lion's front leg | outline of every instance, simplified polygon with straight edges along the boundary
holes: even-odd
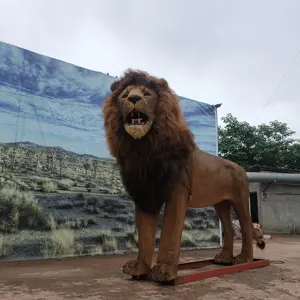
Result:
[[[130,275],[134,278],[138,279],[142,279],[147,276],[150,271],[152,263],[152,259],[154,251],[155,243],[155,235],[156,231],[159,212],[153,214],[144,212],[136,207],[136,223],[138,234],[138,256],[136,260],[132,260],[127,262],[123,267],[123,272]]]
[[[173,280],[177,277],[179,256],[180,254],[181,238],[184,225],[184,221],[186,212],[188,195],[186,189],[180,184],[178,184],[173,191],[172,196],[165,205],[164,215],[161,233],[159,250],[156,265],[152,268],[150,277],[153,281],[160,282],[165,282]]]

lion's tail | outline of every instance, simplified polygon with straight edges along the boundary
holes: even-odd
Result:
[[[253,240],[254,238],[256,241],[256,246],[262,250],[266,248],[265,247],[266,245],[264,240],[263,239],[263,234],[260,228],[256,228],[251,221],[252,225]]]

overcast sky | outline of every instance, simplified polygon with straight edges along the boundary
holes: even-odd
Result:
[[[256,124],[276,119],[288,123],[300,138],[300,56],[296,59],[300,49],[300,0],[277,1],[271,0],[232,1],[198,0],[70,0],[0,0],[0,40],[84,67],[113,75],[120,75],[127,67],[143,69],[157,76],[165,77],[173,89],[180,95],[212,104],[223,103],[219,111],[219,118],[230,112],[241,120]],[[263,113],[262,111],[271,96],[276,91]]]

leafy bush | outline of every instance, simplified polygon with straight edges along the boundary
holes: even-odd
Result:
[[[0,257],[6,256],[9,252],[11,249],[11,248],[7,240],[7,237],[5,235],[1,234],[0,235]]]
[[[10,185],[3,187],[0,191],[0,232],[14,232],[19,229],[30,228],[36,228],[45,225],[46,221],[42,209],[38,205],[33,193],[28,191],[21,191],[15,186]]]
[[[85,187],[88,189],[89,188],[95,188],[98,186],[93,182],[90,182],[86,183]]]
[[[117,242],[115,237],[113,236],[109,236],[111,237],[105,237],[103,241],[102,247],[102,251],[105,253],[106,252],[113,252],[117,250]]]
[[[185,231],[182,232],[181,246],[184,247],[192,247],[196,246],[196,243],[193,236],[189,233]]]
[[[93,256],[94,255],[102,254],[103,252],[102,246],[98,244],[97,245],[93,245],[89,248],[88,253],[88,254]]]
[[[112,237],[113,236],[113,232],[111,230],[107,229],[105,230],[101,230],[100,233],[100,242],[103,243],[105,239],[108,239]]]
[[[184,223],[184,229],[187,230],[192,230],[193,229],[192,226],[191,222],[189,220],[185,220]]]
[[[45,226],[46,228],[44,229],[48,229],[53,230],[57,229],[58,226],[56,220],[54,216],[50,213],[49,217],[46,220],[46,226]]]
[[[42,185],[42,184],[50,181],[52,181],[48,178],[37,176],[33,176],[31,179],[32,181],[38,184]]]
[[[74,182],[72,180],[68,179],[62,179],[58,181],[57,184],[59,189],[64,190],[69,190],[74,186]]]
[[[18,187],[21,191],[29,191],[30,189],[30,188],[26,183],[21,181],[17,181],[16,183]]]
[[[43,252],[44,256],[48,258],[55,257],[74,256],[76,252],[76,250],[75,235],[73,230],[65,229],[56,229],[51,231],[50,237],[46,240],[43,248]]]
[[[57,191],[57,185],[52,181],[46,181],[48,182],[44,182],[41,187],[41,191],[47,193],[53,193]]]
[[[138,233],[136,229],[133,230],[133,232],[131,228],[127,233],[127,241],[135,247],[137,247],[138,243]]]
[[[102,230],[100,234],[100,242],[102,245],[102,251],[105,252],[113,252],[117,250],[117,243],[116,239],[111,230]]]
[[[85,219],[77,218],[79,219],[70,220],[66,220],[66,221],[61,227],[67,228],[70,229],[76,230],[88,227],[88,221],[89,220]]]
[[[211,239],[211,241],[216,243],[220,243],[220,236],[217,234],[212,234]]]
[[[218,228],[214,228],[216,229],[210,231],[209,234],[210,232],[210,238],[211,242],[218,243],[220,243],[220,232]]]

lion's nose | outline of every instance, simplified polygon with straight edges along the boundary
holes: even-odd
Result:
[[[127,99],[130,101],[134,104],[143,98],[139,97],[141,96],[135,95],[133,96],[131,96]]]

